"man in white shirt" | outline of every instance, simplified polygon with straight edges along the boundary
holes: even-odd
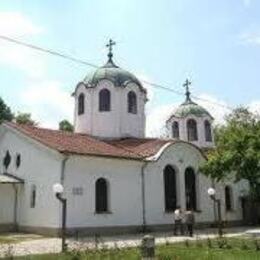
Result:
[[[177,206],[174,212],[174,216],[173,214],[174,220],[174,235],[176,235],[177,237],[178,231],[180,231],[180,235],[183,235],[184,234],[183,227],[183,216],[181,208],[178,206]]]

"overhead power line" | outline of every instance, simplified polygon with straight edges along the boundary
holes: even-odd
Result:
[[[65,59],[66,59],[79,64],[92,67],[94,68],[98,68],[100,67],[92,63],[66,54],[61,52],[45,48],[18,40],[7,36],[1,35],[0,34],[0,39],[4,40],[8,42],[22,46],[38,51],[52,55]],[[184,93],[167,86],[152,82],[142,79],[139,80],[145,84],[146,84],[156,88],[171,92],[177,95],[184,96]],[[192,95],[195,99],[210,103],[227,109],[231,110],[233,109],[229,106],[225,105],[206,99],[202,98]]]

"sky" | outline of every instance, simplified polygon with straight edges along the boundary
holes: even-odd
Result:
[[[132,72],[138,77],[184,92],[182,85],[187,77],[192,81],[191,90],[193,95],[210,101],[195,101],[208,109],[215,118],[217,123],[222,122],[225,114],[230,112],[225,106],[234,107],[241,105],[249,106],[250,110],[260,112],[260,1],[254,0],[196,0],[94,0],[41,0],[0,0],[0,34],[22,41],[67,54],[100,66],[106,62],[107,50],[105,46],[110,37],[118,43],[114,48],[114,60],[121,67]],[[73,122],[73,99],[71,95],[77,83],[83,79],[93,68],[19,46],[0,39],[0,95],[14,112],[30,112],[39,125],[45,127],[57,128],[58,122],[66,118]],[[149,95],[149,101],[146,108],[147,120],[147,135],[154,136],[159,134],[164,121],[178,104],[184,101],[183,96],[145,85]],[[219,102],[223,107],[214,104]]]

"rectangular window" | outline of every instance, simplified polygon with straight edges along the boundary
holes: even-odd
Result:
[[[30,206],[31,208],[35,208],[36,204],[36,186],[34,185],[32,185],[31,189]]]

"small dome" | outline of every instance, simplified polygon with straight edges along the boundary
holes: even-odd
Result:
[[[207,110],[201,106],[190,100],[187,100],[182,104],[174,111],[173,115],[177,117],[186,117],[190,115],[193,115],[199,117],[209,116],[209,117],[213,118]]]
[[[138,85],[142,91],[146,92],[141,83],[134,75],[127,71],[122,69],[116,65],[114,63],[112,59],[109,59],[107,63],[103,66],[99,68],[93,73],[90,74],[86,76],[83,82],[85,83],[87,87],[95,87],[98,83],[100,81],[106,79],[112,81],[115,86],[125,86],[129,83],[134,83]]]

